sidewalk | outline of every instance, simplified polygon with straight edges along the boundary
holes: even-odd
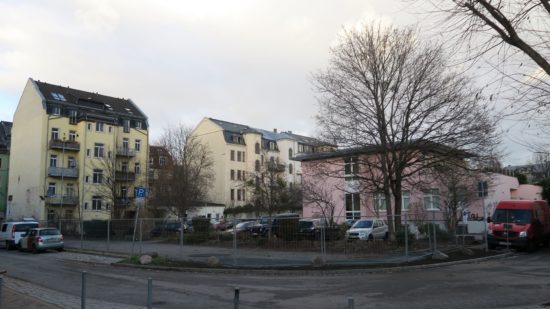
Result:
[[[32,309],[36,308],[37,309],[45,308],[43,309],[58,309],[63,307],[56,306],[42,301],[37,298],[24,294],[16,292],[9,288],[2,286],[1,297],[1,308],[4,309],[19,308]]]

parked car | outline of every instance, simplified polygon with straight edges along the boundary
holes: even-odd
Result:
[[[23,235],[19,241],[18,246],[20,250],[32,250],[33,252],[44,251],[50,249],[54,249],[58,251],[63,251],[64,247],[63,236],[58,229],[54,228],[33,228]]]
[[[280,229],[283,225],[288,224],[292,225],[295,223],[297,228],[299,220],[300,215],[293,213],[285,213],[281,214],[274,215],[271,219],[271,234],[279,238],[283,232],[285,232]],[[266,218],[265,221],[267,225],[262,224],[263,228],[261,234],[263,235],[267,235],[269,231],[269,218]],[[297,231],[293,231],[294,235]],[[263,220],[259,222],[264,222]]]
[[[320,219],[300,219],[298,227],[298,238],[301,239],[311,239],[309,240],[317,239],[317,240],[321,239],[323,234],[325,240],[335,240],[340,238],[340,227],[335,224],[330,225],[328,222],[324,222]]]
[[[177,234],[181,232],[182,224],[182,223],[178,221],[174,221],[172,222],[165,222],[161,224],[154,227],[150,232],[150,236],[153,237],[157,237],[162,235],[163,234]],[[183,232],[186,233],[189,229],[186,223],[183,223]]]
[[[381,239],[386,240],[388,237],[388,227],[384,220],[375,218],[368,219],[361,219],[355,222],[349,230],[347,230],[345,236],[346,240],[370,240]]]
[[[228,229],[224,232],[231,234],[235,233],[238,235],[246,235],[257,236],[259,235],[258,231],[260,231],[261,224],[257,221],[244,221],[246,222],[241,222],[236,225],[235,228]]]
[[[24,234],[30,229],[39,227],[39,223],[35,221],[26,220],[24,221],[4,222],[0,230],[0,243],[4,243],[7,250],[14,249],[20,240],[22,235]]]

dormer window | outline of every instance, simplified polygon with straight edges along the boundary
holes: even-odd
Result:
[[[51,92],[52,97],[56,100],[65,102],[66,100],[66,99],[63,94],[58,93],[54,92]]]
[[[53,106],[52,109],[52,114],[55,115],[60,115],[61,113],[61,108],[58,106]]]
[[[136,121],[135,123],[135,127],[138,129],[142,129],[142,122],[140,121]]]

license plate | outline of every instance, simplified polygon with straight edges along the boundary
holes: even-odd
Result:
[[[500,242],[497,244],[505,246],[509,246],[512,244],[509,242]]]

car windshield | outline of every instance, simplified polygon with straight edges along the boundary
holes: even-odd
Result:
[[[497,209],[493,216],[493,222],[498,223],[522,223],[526,224],[531,222],[531,217],[532,215],[530,210],[524,209]]]
[[[41,235],[39,236],[49,236],[58,235],[61,233],[56,229],[44,229],[46,230],[41,230],[39,234]]]
[[[373,221],[371,220],[359,220],[351,227],[354,228],[371,228],[373,224]]]
[[[36,223],[26,223],[24,224],[16,224],[15,227],[15,232],[25,232],[30,229],[38,227],[38,224]]]

